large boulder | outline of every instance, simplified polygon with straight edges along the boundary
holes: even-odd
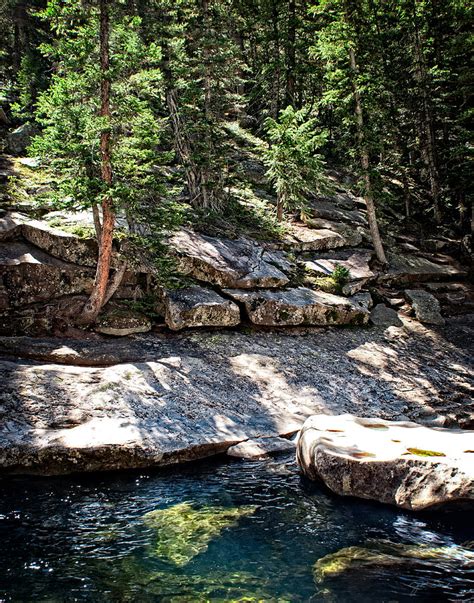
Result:
[[[93,283],[95,273],[93,269],[79,266],[65,262],[51,256],[35,246],[19,242],[11,242],[9,243],[0,243],[0,288],[8,301],[7,306],[14,307],[45,301],[67,295],[90,293]]]
[[[398,315],[398,312],[384,304],[377,304],[372,310],[370,316],[370,320],[372,324],[376,326],[387,327],[393,326],[398,327],[402,326],[403,324]]]
[[[324,251],[341,247],[356,246],[362,242],[362,237],[359,232],[344,225],[324,221],[323,223],[310,223],[314,227],[292,224],[280,243],[276,243],[276,246],[297,251]]]
[[[46,221],[34,220],[21,213],[12,212],[4,216],[0,221],[0,238],[4,240],[20,235],[29,242],[57,258],[69,262],[84,266],[95,267],[97,262],[98,248],[96,240],[89,238],[81,238],[74,234],[50,227]]]
[[[321,480],[334,492],[341,495],[371,499],[412,510],[420,510],[457,501],[469,501],[474,505],[474,432],[452,429],[430,428],[410,422],[392,422],[379,419],[361,418],[350,415],[314,415],[306,421],[299,435],[297,446],[297,460],[305,475],[314,480]]]
[[[286,286],[289,282],[287,275],[277,266],[277,262],[270,251],[265,250],[255,242],[244,238],[240,238],[236,240],[222,239],[206,236],[187,229],[183,229],[171,236],[170,243],[171,247],[178,257],[180,270],[185,274],[190,275],[198,280],[224,287],[238,288],[271,287],[279,287]]]
[[[365,212],[360,209],[355,207],[355,203],[351,205],[350,200],[341,195],[337,196],[317,199],[311,203],[311,209],[312,213],[315,218],[320,218],[337,222],[345,222],[352,225],[357,224],[367,226],[367,221]]]
[[[273,291],[267,290],[250,292],[235,290],[225,290],[226,295],[244,305],[246,311],[251,321],[255,324],[269,326],[282,326],[311,325],[317,326],[334,325],[358,325],[367,324],[369,317],[368,302],[365,298],[360,300],[352,300],[320,291],[315,291],[302,287],[281,291]]]
[[[445,321],[440,312],[440,303],[433,294],[423,290],[406,290],[405,294],[412,306],[415,313],[415,317],[422,323],[437,325],[444,325]]]
[[[18,155],[24,152],[30,144],[32,137],[39,131],[32,124],[27,123],[18,127],[7,135],[7,147],[10,152],[15,155]]]
[[[240,311],[238,306],[230,300],[224,298],[212,290],[197,286],[185,288],[167,292],[164,299],[166,324],[173,330],[178,330],[190,327],[225,327],[238,325],[240,321]]]

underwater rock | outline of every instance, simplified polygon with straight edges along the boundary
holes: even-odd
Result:
[[[189,502],[183,502],[164,509],[160,509],[146,513],[142,518],[146,526],[156,531],[157,539],[154,551],[159,558],[179,566],[183,566],[190,562],[197,555],[207,550],[209,543],[220,535],[223,530],[236,525],[241,517],[252,515],[256,511],[256,506],[231,507],[205,506],[196,509]]]
[[[474,563],[474,552],[462,546],[430,546],[422,544],[416,545],[397,543],[386,541],[375,541],[367,546],[354,546],[346,547],[334,553],[325,556],[317,561],[314,566],[314,577],[316,582],[320,583],[327,579],[339,577],[349,571],[379,570],[385,567],[395,567],[408,564],[431,564],[444,567],[451,566],[456,568],[463,567],[472,567]]]
[[[406,509],[420,510],[452,502],[465,501],[474,504],[474,431],[425,427],[411,422],[395,422],[376,419],[356,417],[348,414],[336,416],[315,415],[307,419],[299,435],[297,446],[297,460],[304,473],[312,480],[321,480],[334,492],[341,495],[358,497],[393,504]]]

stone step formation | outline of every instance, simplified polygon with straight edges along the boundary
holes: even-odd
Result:
[[[290,326],[362,325],[369,323],[372,302],[369,292],[375,293],[374,325],[400,324],[400,310],[422,322],[442,325],[451,305],[455,306],[454,315],[472,307],[474,298],[472,287],[466,282],[467,272],[450,256],[400,249],[388,254],[390,266],[384,273],[379,269],[370,246],[364,207],[360,199],[346,192],[337,191],[331,196],[312,199],[306,223],[292,223],[279,239],[261,242],[242,236],[238,239],[210,236],[184,227],[169,236],[168,245],[187,284],[180,289],[167,290],[156,284],[153,264],[137,261],[126,274],[120,287],[95,327],[98,332],[110,335],[127,335],[165,326],[174,331],[190,328],[235,327],[242,323],[271,327]],[[4,211],[0,218],[0,333],[37,335],[65,328],[91,291],[98,252],[96,240],[75,234],[79,227],[92,231],[92,217],[86,213],[53,212],[38,220],[16,211]],[[114,248],[112,268],[120,266],[120,242]],[[345,280],[338,285],[331,280],[337,269],[345,271]],[[142,314],[146,297],[149,316]],[[403,239],[399,245],[409,244]]]

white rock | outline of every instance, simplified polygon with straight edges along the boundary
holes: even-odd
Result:
[[[425,427],[411,422],[392,422],[379,419],[361,418],[350,415],[314,415],[306,421],[299,435],[297,446],[297,457],[300,467],[309,478],[321,480],[334,492],[338,494],[376,500],[412,510],[419,510],[455,501],[469,501],[474,504],[474,431]]]

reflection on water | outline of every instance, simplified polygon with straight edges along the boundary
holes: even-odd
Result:
[[[406,601],[474,601],[474,550],[465,542],[474,540],[474,523],[469,513],[410,514],[379,505],[334,497],[323,489],[302,479],[292,461],[250,462],[217,462],[195,464],[175,470],[76,476],[61,478],[5,478],[0,481],[0,601],[61,603],[72,601],[114,602],[263,601],[328,601],[335,602]]]

